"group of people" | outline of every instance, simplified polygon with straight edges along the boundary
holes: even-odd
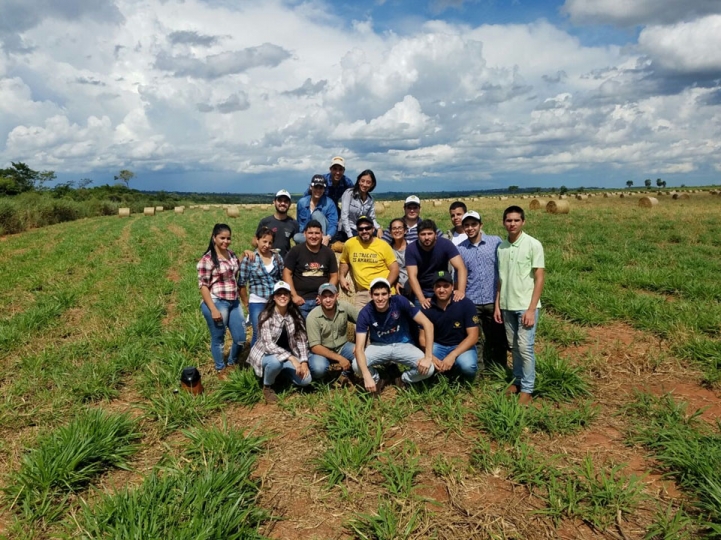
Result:
[[[308,193],[297,202],[297,221],[287,214],[293,199],[284,189],[274,195],[274,214],[260,220],[253,242],[254,250],[245,251],[241,260],[230,250],[231,230],[226,224],[215,225],[208,249],[197,265],[203,312],[210,330],[212,355],[220,379],[236,366],[245,338],[243,305],[248,311],[253,334],[248,361],[262,381],[264,398],[270,403],[277,401],[276,384],[280,376],[299,386],[336,377],[337,385],[350,385],[357,376],[369,392],[379,394],[388,383],[404,387],[439,373],[472,382],[485,359],[506,366],[508,348],[512,351],[514,380],[507,391],[525,405],[531,402],[535,377],[534,339],[544,281],[544,251],[540,242],[522,231],[526,219],[522,208],[512,205],[503,212],[503,224],[508,234],[506,240],[483,233],[482,217],[459,200],[449,206],[452,229],[442,233],[433,220],[420,218],[421,200],[411,195],[404,202],[404,216],[392,220],[385,232],[376,220],[371,193],[377,184],[372,170],[362,171],[354,185],[346,178],[343,158],[337,157],[331,161],[330,174],[313,176]],[[222,356],[226,327],[234,340],[227,360]],[[355,295],[352,303],[340,299],[339,288]],[[355,324],[355,340],[348,340],[348,323]],[[330,244],[341,253],[338,261]]]

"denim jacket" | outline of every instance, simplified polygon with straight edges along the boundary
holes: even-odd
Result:
[[[338,216],[336,207],[332,200],[324,194],[320,199],[316,209],[321,211],[327,219],[328,224],[326,234],[332,237],[336,234],[338,223]],[[310,209],[311,196],[308,195],[301,198],[297,204],[297,219],[300,232],[304,232],[307,225],[311,218],[312,213]]]

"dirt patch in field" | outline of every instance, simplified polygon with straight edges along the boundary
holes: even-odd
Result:
[[[177,236],[181,238],[185,238],[187,235],[187,233],[185,229],[175,224],[171,223],[172,224],[168,224],[167,229],[172,233]]]

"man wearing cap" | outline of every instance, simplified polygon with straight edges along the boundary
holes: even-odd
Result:
[[[385,278],[376,278],[370,283],[371,302],[362,309],[359,315],[356,330],[355,361],[353,365],[355,374],[363,377],[364,385],[369,392],[380,394],[386,383],[381,379],[375,367],[381,365],[403,365],[410,369],[394,379],[395,384],[401,387],[432,377],[434,371],[432,352],[434,327],[425,315],[405,298],[398,295],[391,296],[391,285]],[[427,339],[424,353],[412,343],[412,325],[421,325]],[[367,338],[370,342],[366,348]]]
[[[403,220],[408,228],[405,233],[405,237],[407,244],[410,244],[418,239],[418,233],[417,226],[421,221],[420,215],[421,203],[420,199],[416,195],[411,195],[405,199],[404,206],[404,215]],[[392,245],[393,241],[390,230],[384,230],[382,238]],[[437,234],[442,237],[442,231],[437,228]]]
[[[305,241],[291,248],[284,260],[283,280],[288,283],[290,287],[292,300],[299,308],[304,318],[307,318],[308,314],[316,305],[318,288],[325,283],[338,284],[338,268],[335,253],[328,247],[322,244],[322,226],[317,220],[311,220],[307,225],[304,233]]]
[[[465,295],[467,271],[457,249],[450,240],[439,236],[436,232],[437,228],[433,220],[427,219],[418,223],[418,241],[410,244],[406,250],[406,267],[408,274],[408,284],[421,307],[426,308],[430,307],[430,300],[434,293],[433,283],[436,273],[441,270],[448,270],[449,263],[455,270],[457,287],[454,293],[454,300],[460,301]]]
[[[345,175],[345,163],[344,158],[337,156],[332,158],[329,170],[323,177],[326,183],[326,189],[325,193],[333,202],[337,206],[344,192],[348,189],[354,187],[354,183],[350,178]],[[305,195],[311,195],[311,189],[306,191]]]
[[[283,189],[276,193],[274,200],[275,212],[271,215],[261,219],[256,230],[256,237],[262,227],[267,227],[275,233],[273,248],[278,251],[281,257],[285,256],[291,247],[290,239],[300,231],[298,223],[295,219],[288,215],[288,210],[292,201],[290,193]],[[255,236],[252,240],[252,247],[257,247],[258,240]]]
[[[337,381],[340,386],[350,385],[351,366],[354,359],[354,344],[347,340],[348,322],[357,323],[359,312],[357,308],[347,302],[338,300],[338,292],[336,286],[330,283],[325,283],[318,288],[318,305],[309,313],[306,322],[309,346],[311,353],[309,357],[309,366],[313,380],[321,381],[325,378],[329,371],[331,364],[336,364],[340,367],[341,373]]]
[[[467,276],[466,295],[474,304],[481,327],[483,337],[479,337],[479,345],[483,353],[483,359],[503,366],[507,366],[507,343],[504,325],[497,323],[494,319],[494,304],[498,280],[497,273],[497,249],[503,240],[498,236],[483,234],[481,217],[476,211],[471,211],[464,214],[461,220],[467,239],[458,244],[457,248],[467,269]]]
[[[434,328],[433,357],[434,367],[437,372],[460,378],[468,382],[472,382],[476,375],[478,364],[476,345],[479,333],[477,316],[474,304],[467,297],[457,301],[453,299],[453,278],[449,272],[441,270],[436,273],[434,279],[434,294],[429,307],[422,309],[422,313],[430,320]],[[420,330],[419,341],[422,347],[427,344],[425,332]]]
[[[350,269],[355,291],[355,306],[362,309],[370,300],[369,286],[375,278],[380,277],[387,279],[391,284],[395,284],[399,275],[399,267],[392,249],[389,244],[376,237],[373,219],[367,216],[360,216],[356,221],[358,236],[352,238],[345,242],[340,259],[340,286],[346,293],[350,293],[350,284],[347,276]]]
[[[336,234],[338,221],[338,214],[336,206],[330,198],[325,195],[326,183],[322,175],[316,175],[311,179],[310,189],[311,193],[301,198],[297,204],[297,218],[300,232],[295,235],[294,239],[297,245],[305,241],[304,232],[307,225],[311,220],[315,220],[321,224],[323,234],[322,239],[323,245],[328,245],[332,237]]]

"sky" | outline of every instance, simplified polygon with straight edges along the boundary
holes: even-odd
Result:
[[[377,191],[426,191],[496,189],[514,185],[525,187],[616,187],[662,177],[670,185],[721,184],[721,0],[261,0],[0,0],[0,168],[21,160],[35,170],[54,170],[60,183],[90,178],[95,186],[110,183],[122,168],[136,173],[130,187],[146,190],[259,193],[305,190],[313,174],[327,172],[332,156],[344,156],[350,178],[372,168],[378,180]]]

